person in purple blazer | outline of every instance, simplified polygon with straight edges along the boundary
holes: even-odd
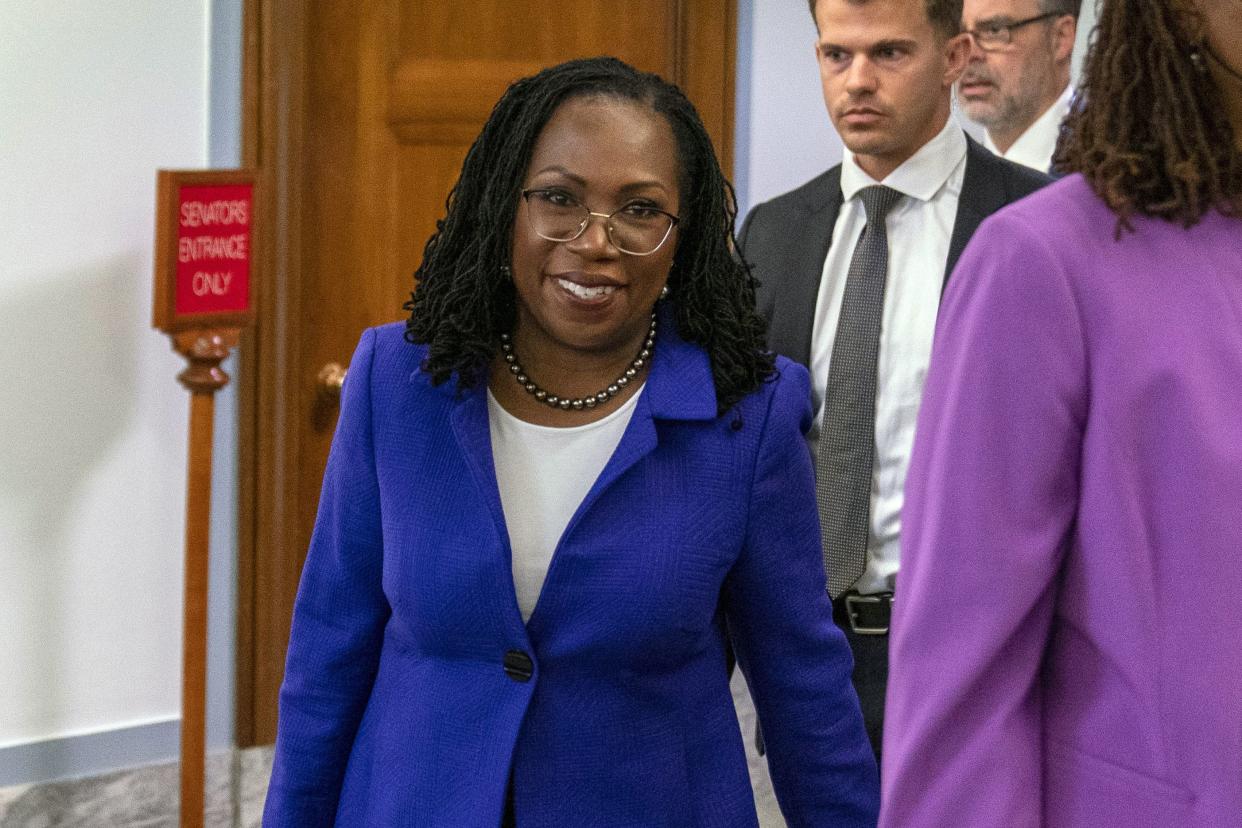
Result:
[[[896,606],[880,824],[889,828],[1097,828],[1222,828],[1242,825],[1242,4],[1235,0],[1104,0],[1079,102],[1068,119],[1056,160],[1070,176],[991,217],[975,235],[955,272],[943,303],[907,488],[901,600]]]
[[[352,360],[313,537],[296,602],[264,825],[297,827],[758,826],[726,665],[726,624],[771,742],[770,764],[779,802],[792,826],[875,826],[879,781],[850,679],[851,657],[825,594],[811,468],[802,435],[810,416],[806,370],[766,352],[750,274],[733,255],[734,200],[697,113],[676,87],[608,57],[565,63],[513,84],[496,106],[471,150],[419,269],[408,322],[367,330]]]

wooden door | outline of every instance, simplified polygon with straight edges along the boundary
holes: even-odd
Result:
[[[261,169],[268,200],[260,214],[269,244],[257,251],[266,288],[259,298],[260,324],[243,342],[239,381],[241,388],[239,648],[237,728],[242,746],[274,741],[277,699],[294,596],[317,506],[320,484],[336,414],[336,400],[320,390],[317,375],[329,363],[346,364],[364,327],[402,318],[414,270],[470,143],[509,81],[571,57],[611,54],[677,82],[695,102],[728,170],[731,150],[735,0],[246,0],[244,90],[244,163]]]

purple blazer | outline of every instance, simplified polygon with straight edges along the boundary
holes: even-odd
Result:
[[[399,323],[366,331],[350,367],[313,538],[295,607],[264,826],[322,826],[496,828],[510,783],[518,827],[562,826],[758,826],[742,741],[730,693],[723,630],[727,622],[771,747],[771,770],[779,801],[792,826],[875,826],[879,781],[849,677],[852,658],[825,596],[812,472],[801,431],[811,417],[806,370],[781,359],[777,375],[720,417],[708,357],[702,349],[680,339],[666,312],[645,387],[619,445],[562,535],[532,616],[524,624],[515,597],[508,536],[492,460],[485,392],[432,385],[420,366],[427,350],[406,343]]]
[[[1211,213],[1192,229],[1141,217],[1117,240],[1116,219],[1079,176],[1072,176],[994,215],[975,235],[950,282],[941,313],[906,493],[903,560],[894,625],[884,753],[882,827],[953,826],[1159,828],[1242,825],[1242,220]]]

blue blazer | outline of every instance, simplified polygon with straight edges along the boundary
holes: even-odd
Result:
[[[419,367],[426,349],[406,343],[400,323],[366,331],[353,359],[295,611],[280,705],[275,761],[264,817],[266,826],[499,826],[510,778],[518,826],[757,826],[757,820],[725,662],[726,624],[765,730],[775,791],[790,826],[871,826],[878,816],[878,777],[850,679],[852,658],[826,599],[810,461],[801,435],[810,418],[807,373],[782,357],[776,377],[719,417],[708,358],[701,349],[679,339],[666,312],[646,385],[616,451],[570,521],[557,547],[535,610],[524,624],[514,595],[509,542],[491,456],[485,388],[458,393],[453,381],[435,388]]]

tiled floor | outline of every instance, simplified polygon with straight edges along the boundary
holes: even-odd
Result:
[[[118,772],[96,777],[39,785],[0,789],[0,828],[175,828],[178,821],[178,767],[171,763]],[[256,748],[208,757],[205,824],[208,828],[250,828],[259,826],[271,761],[271,748]]]
[[[756,715],[743,678],[739,670],[733,675],[732,690],[746,749],[755,802],[761,828],[786,828],[786,824],[780,813],[772,787],[768,771],[766,760],[758,755],[753,746]]]
[[[0,828],[173,828],[177,825],[178,773],[176,763],[129,770],[92,778],[39,785],[0,789]],[[271,767],[271,748],[253,748],[208,758],[206,827],[211,828],[258,828]],[[734,677],[733,690],[747,748],[756,801],[762,828],[784,828],[785,824],[776,805],[765,761],[754,753],[752,742],[755,714],[740,673]]]

